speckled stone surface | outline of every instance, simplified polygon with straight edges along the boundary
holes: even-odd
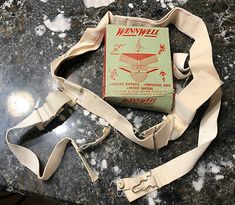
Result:
[[[127,1],[117,0],[108,6],[97,8],[86,8],[83,1],[74,0],[48,1],[19,0],[5,1],[0,0],[0,113],[1,117],[0,130],[0,189],[27,194],[32,193],[54,198],[59,201],[82,204],[129,204],[126,198],[117,196],[115,184],[111,182],[116,179],[130,176],[153,168],[195,147],[197,142],[197,135],[200,119],[205,108],[200,109],[192,123],[182,137],[157,152],[145,149],[131,142],[113,129],[109,137],[103,143],[90,150],[84,151],[88,161],[99,174],[99,180],[93,184],[75,151],[70,145],[66,151],[63,160],[55,174],[47,181],[41,181],[32,173],[21,165],[11,153],[4,140],[6,129],[16,124],[29,114],[34,107],[43,103],[48,93],[57,88],[51,80],[49,63],[59,55],[67,51],[71,46],[77,42],[87,27],[95,26],[105,13],[109,10],[116,14],[158,19],[168,12],[173,5],[182,7],[203,18],[208,28],[213,47],[214,63],[221,78],[224,82],[222,106],[218,121],[219,127],[218,135],[192,171],[169,185],[161,188],[155,196],[138,199],[132,204],[228,204],[235,204],[235,147],[234,143],[235,131],[235,101],[234,97],[235,79],[234,67],[235,63],[234,41],[235,31],[235,7],[232,0],[160,1],[151,0],[135,1]],[[26,134],[18,132],[11,137],[16,139],[35,152],[39,156],[41,164],[45,165],[48,156],[59,139],[69,136],[81,142],[92,139],[103,128],[98,118],[85,112],[80,106],[73,109],[68,108],[48,130],[41,132],[34,128]],[[65,65],[67,71],[65,75],[70,74],[69,79],[84,86],[101,95],[101,88],[103,61],[103,46],[98,50],[79,57]],[[140,132],[160,121],[163,114],[124,108],[117,108],[124,116],[128,116],[133,124],[138,127]],[[41,36],[35,29],[40,25],[44,25],[44,18],[54,19],[59,13],[67,19],[71,19],[71,28],[65,31],[67,35],[63,38],[58,37],[61,32],[54,32],[45,27]],[[170,26],[171,46],[173,52],[188,52],[192,41]],[[184,87],[186,82],[176,82],[176,88]]]

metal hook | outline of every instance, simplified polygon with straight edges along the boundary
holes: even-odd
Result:
[[[119,198],[123,196],[123,191],[121,190],[117,190],[117,194],[116,192],[117,197],[119,197]]]
[[[151,187],[155,187],[157,186],[150,185],[150,184],[144,187],[139,187],[142,183],[143,182],[149,181],[148,180],[150,176],[151,178],[152,173],[150,169],[149,173],[148,171],[145,177],[146,178],[140,179],[139,183],[132,187],[132,192],[136,193],[140,191],[144,191],[150,188]]]

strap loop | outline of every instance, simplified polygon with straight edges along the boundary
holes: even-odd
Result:
[[[174,53],[173,56],[173,70],[174,76],[178,79],[184,79],[190,76],[191,74],[190,68],[189,67],[185,68],[184,66],[186,59],[188,55],[188,53]],[[187,72],[186,74],[184,73]]]

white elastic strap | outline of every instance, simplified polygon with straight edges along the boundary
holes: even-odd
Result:
[[[190,76],[191,74],[190,68],[189,67],[185,68],[184,65],[186,61],[186,59],[188,55],[187,53],[174,53],[173,56],[173,72],[174,76],[178,79],[184,79]]]
[[[134,178],[127,178],[120,181],[118,189],[123,190],[129,201],[132,201],[152,191],[153,190],[169,183],[189,172],[210,143],[215,137],[217,133],[217,118],[220,105],[221,93],[219,88],[221,83],[212,61],[212,52],[211,45],[206,27],[202,19],[180,8],[174,8],[165,16],[161,20],[155,21],[148,19],[130,17],[114,16],[109,12],[105,15],[96,28],[88,28],[78,43],[74,46],[65,54],[61,56],[51,63],[51,68],[52,76],[56,81],[63,94],[67,98],[71,99],[70,104],[77,103],[91,112],[103,118],[126,137],[136,143],[144,147],[152,149],[160,148],[167,145],[168,141],[176,139],[184,132],[190,123],[197,109],[206,101],[210,98],[210,105],[202,120],[200,128],[198,146],[194,149],[152,170],[143,176],[138,176]],[[87,89],[68,81],[63,78],[56,75],[60,64],[64,61],[82,54],[88,51],[95,50],[100,46],[105,32],[105,27],[108,23],[127,25],[150,26],[166,26],[172,22],[181,31],[195,40],[190,50],[189,66],[194,78],[187,87],[176,96],[176,104],[172,112],[160,123],[148,129],[143,140],[134,135],[133,127],[129,121],[117,112],[114,108],[104,101],[94,93]],[[45,179],[52,175],[59,163],[63,155],[65,145],[63,144],[56,146],[53,151],[56,155],[52,154],[45,169]],[[25,148],[16,153],[13,148],[18,145],[8,144],[10,148],[22,164],[34,171],[38,169],[38,161],[36,155],[29,155],[33,158],[29,160],[25,156],[31,153]],[[40,122],[41,118],[34,114],[36,123]],[[43,118],[47,115],[43,113]],[[33,168],[30,164],[34,164]],[[212,134],[209,132],[213,130]]]
[[[66,137],[59,141],[55,146],[52,152],[49,157],[45,167],[42,176],[40,173],[40,168],[39,161],[36,155],[30,150],[22,146],[15,144],[11,143],[9,139],[9,134],[12,130],[16,129],[25,128],[35,125],[42,129],[61,111],[62,106],[67,103],[70,104],[72,103],[71,99],[58,90],[54,92],[49,94],[47,98],[45,103],[31,114],[24,120],[12,128],[7,131],[6,136],[6,140],[7,144],[12,152],[20,162],[20,163],[28,168],[37,175],[39,179],[45,180],[49,179],[54,172],[55,172],[61,161],[65,150],[68,143],[71,143],[74,147],[76,151],[79,155],[93,182],[98,178],[97,174],[92,170],[84,157],[82,156],[81,151],[85,149],[90,146],[93,146],[99,143],[107,137],[110,131],[109,127],[103,129],[103,135],[95,141],[87,144],[86,147],[80,148],[77,146],[73,139]]]

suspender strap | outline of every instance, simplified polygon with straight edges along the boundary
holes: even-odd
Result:
[[[21,146],[10,143],[8,139],[8,134],[12,129],[21,128],[33,125],[41,125],[46,123],[51,120],[65,103],[72,105],[77,103],[89,111],[103,118],[112,126],[129,139],[142,146],[151,149],[156,149],[167,145],[169,140],[174,140],[181,136],[191,122],[198,108],[206,101],[210,99],[209,107],[204,115],[200,125],[198,145],[195,149],[191,150],[160,166],[155,168],[144,174],[133,178],[127,178],[119,180],[117,184],[118,190],[122,190],[130,202],[146,194],[171,182],[189,172],[203,153],[210,143],[216,137],[217,131],[217,119],[220,107],[221,92],[220,87],[222,83],[219,78],[212,61],[212,50],[211,45],[206,27],[202,19],[180,8],[174,8],[160,20],[156,21],[148,19],[130,17],[114,16],[108,11],[96,28],[88,28],[78,43],[67,52],[55,60],[51,64],[51,70],[52,76],[56,81],[61,92],[57,92],[54,96],[47,98],[59,98],[58,103],[50,100],[44,104],[41,108],[33,112],[30,116],[7,132],[6,139],[9,147],[21,163],[33,171],[41,179],[47,179],[54,173],[60,162],[64,152],[67,143],[70,141],[75,148],[85,165],[93,181],[98,178],[92,171],[85,160],[80,153],[82,149],[77,147],[73,140],[69,138],[62,139],[55,147],[48,161],[42,176],[39,173],[39,164],[36,155],[31,151]],[[96,50],[100,45],[103,39],[106,25],[111,24],[138,26],[166,26],[171,23],[175,25],[182,32],[195,40],[190,50],[189,67],[194,79],[175,97],[175,105],[172,111],[169,115],[164,117],[163,121],[145,131],[144,139],[139,139],[134,133],[132,124],[111,106],[94,93],[87,89],[73,83],[57,75],[60,64],[64,61],[82,54],[89,51]],[[88,146],[98,143],[109,134],[109,128],[105,128],[102,137]],[[186,77],[177,72],[178,77]],[[177,59],[183,57],[178,55]],[[178,71],[183,71],[181,67]]]

